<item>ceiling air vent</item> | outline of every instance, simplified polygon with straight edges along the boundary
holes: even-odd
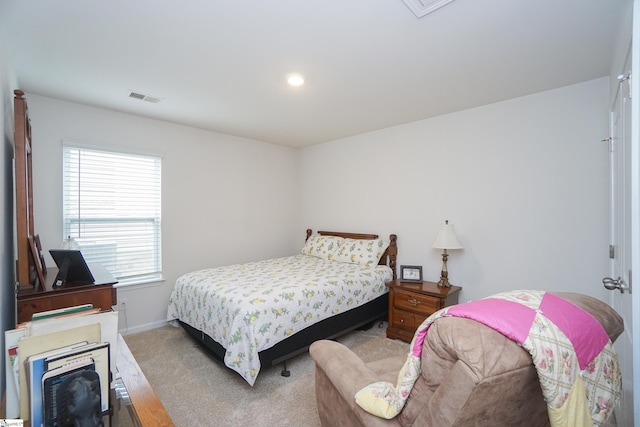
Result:
[[[454,0],[403,0],[407,7],[419,18],[440,8],[444,6],[453,1]]]
[[[159,98],[131,91],[129,95],[130,99],[131,98],[137,99],[153,103],[159,103],[162,99],[163,98]]]

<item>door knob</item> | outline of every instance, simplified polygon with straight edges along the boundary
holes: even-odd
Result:
[[[619,277],[615,279],[609,277],[605,277],[602,281],[605,288],[609,290],[613,290],[618,289],[623,294],[625,290],[629,290],[629,287],[621,277]]]

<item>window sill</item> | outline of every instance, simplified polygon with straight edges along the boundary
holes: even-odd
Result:
[[[152,286],[156,286],[165,281],[164,277],[161,275],[155,275],[151,276],[141,277],[136,278],[124,279],[119,279],[118,283],[114,285],[114,288],[143,288]]]

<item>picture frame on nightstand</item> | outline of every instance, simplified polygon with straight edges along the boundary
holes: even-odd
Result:
[[[422,266],[400,266],[400,277],[402,282],[423,282],[422,273]]]

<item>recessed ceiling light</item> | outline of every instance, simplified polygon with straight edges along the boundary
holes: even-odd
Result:
[[[289,85],[297,87],[302,85],[305,83],[305,79],[303,75],[296,73],[292,74],[287,75],[287,81]]]

